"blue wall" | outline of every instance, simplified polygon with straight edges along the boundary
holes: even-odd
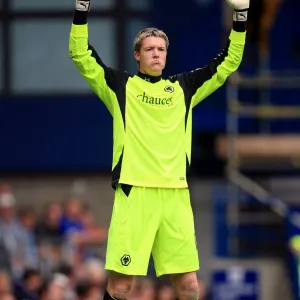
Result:
[[[96,97],[92,96],[87,98],[34,98],[1,100],[0,105],[1,116],[0,121],[0,134],[1,138],[0,157],[0,172],[11,171],[95,171],[102,170],[107,171],[111,169],[112,133],[112,119],[105,106]],[[195,115],[195,126],[199,129],[220,131],[224,126],[225,120],[223,111],[217,111],[209,108],[198,109]]]
[[[85,99],[54,99],[50,98],[44,99],[11,99],[1,102],[0,135],[2,140],[0,150],[0,171],[13,170],[57,171],[61,170],[65,171],[80,170],[92,171],[101,169],[110,170],[111,161],[112,139],[112,119],[102,103],[93,97]]]

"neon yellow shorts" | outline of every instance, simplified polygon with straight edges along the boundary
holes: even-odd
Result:
[[[116,189],[112,216],[109,230],[105,269],[129,275],[139,275],[143,276],[147,274],[148,267],[151,251],[153,256],[156,275],[173,274],[190,272],[199,270],[199,261],[195,235],[193,212],[191,207],[189,189],[156,188],[134,187],[121,184]]]

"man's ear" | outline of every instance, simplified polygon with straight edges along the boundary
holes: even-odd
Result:
[[[136,61],[140,61],[140,53],[138,51],[134,51],[134,56],[136,60]]]

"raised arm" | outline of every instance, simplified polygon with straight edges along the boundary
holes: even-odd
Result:
[[[83,1],[77,0],[76,4],[76,8],[70,34],[69,45],[69,54],[71,59],[72,59],[80,73],[85,79],[94,92],[104,103],[113,116],[113,113],[115,94],[121,85],[125,85],[125,82],[128,77],[127,73],[115,70],[105,65],[98,55],[95,50],[88,42],[88,28],[87,19],[90,8],[90,1],[88,0]]]
[[[178,75],[178,78],[186,90],[190,100],[192,108],[224,84],[229,75],[230,75],[237,70],[242,60],[244,49],[246,33],[246,28],[247,12],[249,5],[249,0],[227,0],[231,3],[236,2],[243,2],[239,10],[236,6],[233,15],[233,26],[228,40],[225,46],[220,53],[205,66],[195,70]]]

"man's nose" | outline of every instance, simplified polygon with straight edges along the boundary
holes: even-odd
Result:
[[[158,49],[154,49],[153,53],[153,57],[158,57],[159,56],[159,52]]]

